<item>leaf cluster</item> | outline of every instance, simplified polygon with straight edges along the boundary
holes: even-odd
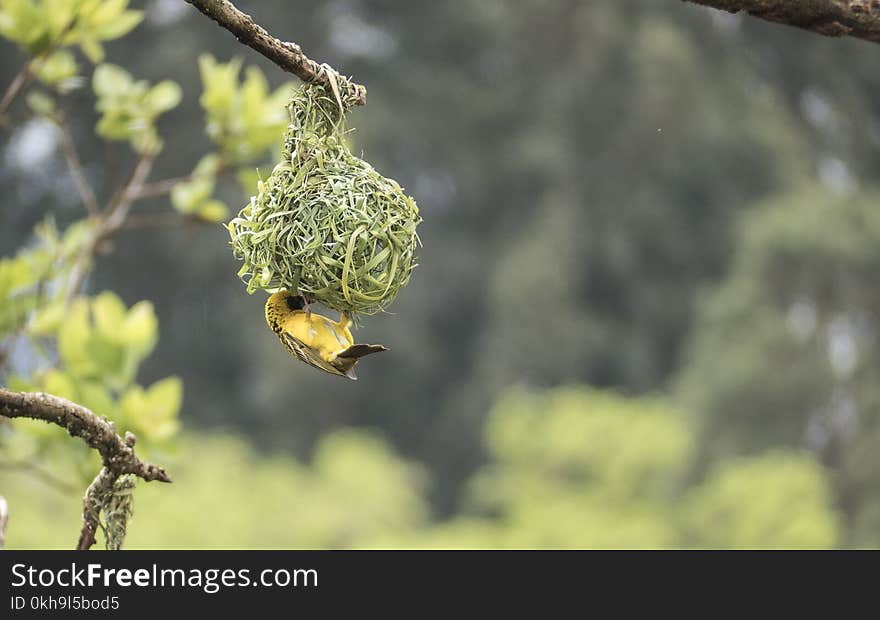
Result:
[[[154,350],[158,335],[158,323],[151,303],[142,300],[128,308],[115,293],[106,291],[92,298],[80,297],[68,303],[61,299],[41,307],[33,316],[28,328],[34,347],[45,341],[57,343],[57,360],[44,359],[43,366],[25,376],[13,373],[7,380],[10,389],[21,391],[44,391],[80,404],[111,420],[119,432],[132,431],[138,436],[140,453],[160,448],[177,433],[183,392],[182,381],[173,375],[144,388],[135,381],[140,364]],[[23,455],[41,454],[57,436],[57,429],[35,422],[15,425],[21,432],[8,437],[10,451]],[[85,469],[84,476],[94,476],[94,469]]]
[[[105,55],[102,43],[120,38],[136,27],[144,19],[143,11],[128,9],[129,0],[0,0],[0,35],[15,43],[26,53],[38,61],[34,66],[36,75],[46,85],[63,88],[67,85],[75,86],[78,66],[71,47],[78,46],[92,64],[101,62]]]
[[[161,149],[161,142],[154,124],[159,116],[177,106],[180,102],[182,95],[180,87],[174,81],[166,80],[152,86],[143,80],[135,80],[129,73],[119,66],[104,63],[95,68],[92,83],[96,98],[96,109],[102,115],[96,127],[97,134],[109,140],[118,140],[129,141],[134,149],[141,153],[154,153]]]

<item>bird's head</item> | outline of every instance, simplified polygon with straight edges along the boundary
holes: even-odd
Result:
[[[282,289],[269,297],[266,303],[267,320],[271,323],[270,316],[276,317],[281,317],[291,312],[300,311],[304,309],[306,305],[305,299],[301,296]]]
[[[285,291],[285,296],[284,300],[287,306],[290,311],[295,311],[302,310],[305,306],[305,300],[302,296],[293,294]]]

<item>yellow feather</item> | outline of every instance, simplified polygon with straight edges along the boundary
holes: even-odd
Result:
[[[380,345],[355,345],[353,336],[350,330],[351,321],[343,312],[339,321],[334,321],[322,315],[304,310],[302,298],[287,291],[282,290],[270,296],[266,303],[265,312],[267,323],[292,354],[309,365],[329,373],[356,379],[353,368],[360,357],[387,349]]]

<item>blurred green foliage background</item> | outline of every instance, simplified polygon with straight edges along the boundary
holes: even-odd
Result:
[[[422,215],[420,265],[389,313],[366,319],[357,339],[388,345],[392,353],[363,362],[356,384],[318,373],[291,359],[262,321],[263,294],[246,295],[221,222],[240,207],[273,164],[284,128],[290,78],[180,0],[0,0],[0,89],[36,56],[35,79],[0,120],[0,383],[14,389],[41,389],[78,401],[138,435],[138,454],[169,469],[173,485],[138,484],[126,548],[363,548],[880,547],[880,383],[877,339],[880,326],[880,222],[875,185],[880,155],[880,78],[874,69],[875,44],[831,39],[670,0],[404,2],[400,0],[264,1],[236,3],[271,31],[368,86],[368,105],[350,114],[353,149],[417,197]],[[72,547],[78,531],[81,493],[98,468],[97,458],[59,429],[19,420],[0,426],[0,493],[10,502],[9,548]],[[69,137],[97,203],[113,206],[117,190],[140,165],[150,172],[118,228],[103,236],[66,164]]]

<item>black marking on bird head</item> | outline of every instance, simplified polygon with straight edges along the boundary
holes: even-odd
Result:
[[[290,295],[286,297],[286,302],[288,307],[291,311],[302,310],[305,305],[305,301],[302,296],[294,295]]]

